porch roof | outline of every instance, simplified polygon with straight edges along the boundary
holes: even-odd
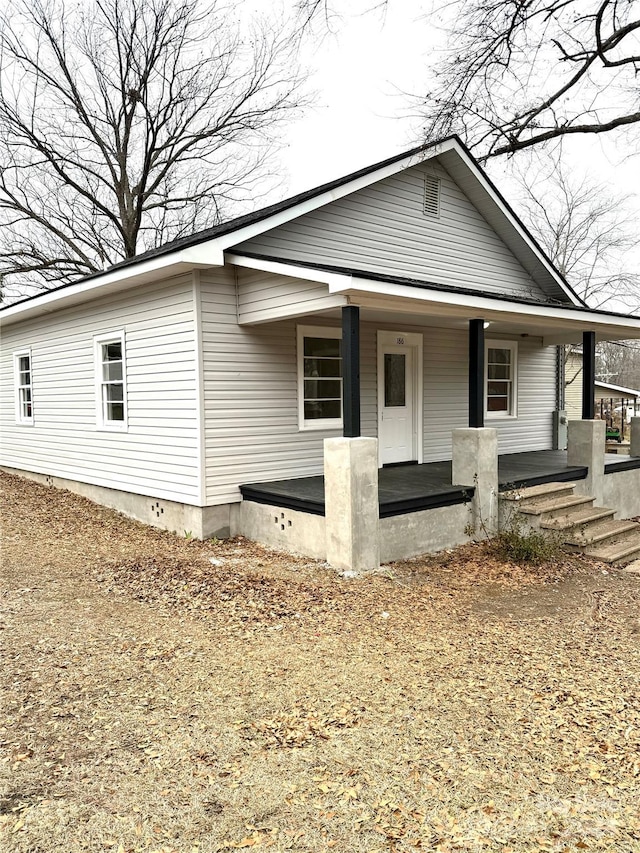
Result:
[[[541,283],[543,289],[564,302],[578,304],[582,301],[559,272],[459,138],[452,135],[414,148],[284,200],[190,235],[182,237],[119,262],[105,270],[93,273],[48,291],[25,298],[7,306],[0,306],[0,315],[4,325],[29,317],[39,316],[57,308],[78,304],[99,295],[118,292],[132,286],[202,268],[223,266],[225,252],[246,240],[422,162],[435,158],[447,170],[503,241],[517,257],[533,278]]]
[[[230,253],[225,256],[227,261],[235,265],[326,285],[326,300],[315,300],[313,313],[303,301],[263,309],[260,320],[247,320],[243,322],[267,322],[338,309],[342,305],[355,305],[368,310],[373,320],[394,313],[398,322],[403,322],[402,314],[415,323],[416,317],[429,318],[432,323],[463,328],[470,319],[482,319],[493,326],[490,332],[540,336],[545,346],[576,342],[585,331],[595,331],[597,340],[620,340],[640,338],[640,319],[626,314],[552,302],[545,302],[510,294],[497,295],[470,289],[464,289],[417,279],[378,274],[361,270],[248,254]]]

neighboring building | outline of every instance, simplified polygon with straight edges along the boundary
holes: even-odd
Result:
[[[595,380],[594,385],[595,415],[606,419],[606,415],[613,413],[619,419],[624,413],[624,420],[628,424],[640,407],[640,394],[639,390]],[[565,407],[568,420],[576,420],[582,417],[582,353],[580,349],[574,347],[568,352],[565,362]]]
[[[585,341],[640,338],[640,320],[585,308],[457,138],[450,138],[391,159],[280,203],[144,254],[101,273],[7,307],[2,312],[1,465],[76,490],[148,522],[201,536],[239,533],[320,556],[327,554],[323,499],[260,490],[260,484],[323,474],[323,440],[341,435],[377,437],[377,466],[402,463],[442,463],[441,475],[455,455],[452,429],[485,425],[496,430],[500,454],[551,450],[557,398],[557,345],[586,334]],[[464,503],[474,489],[456,490],[448,483],[447,523],[460,532],[421,534],[421,550],[463,540]],[[378,534],[400,544],[382,555],[417,549],[397,525],[415,525],[416,516],[400,513],[400,502],[393,511],[395,533]],[[446,506],[431,486],[406,509],[422,513]],[[417,474],[407,469],[402,486]]]

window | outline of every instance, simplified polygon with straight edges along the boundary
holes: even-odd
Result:
[[[299,398],[299,421],[300,429],[329,429],[342,427],[342,381],[341,330],[336,328],[298,326],[298,376]]]
[[[489,340],[485,344],[486,380],[486,413],[488,418],[507,417],[515,417],[517,413],[517,344],[513,342]]]
[[[29,349],[23,351],[14,353],[14,366],[16,397],[16,422],[20,424],[33,424],[33,393],[31,359],[31,353]]]
[[[101,336],[95,338],[97,417],[99,428],[126,430],[127,426],[125,352],[124,332],[118,332]]]

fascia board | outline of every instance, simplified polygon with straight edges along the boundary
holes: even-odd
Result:
[[[620,339],[640,338],[640,319],[611,316],[602,318],[587,309],[578,310],[546,305],[535,306],[509,302],[500,303],[499,298],[493,299],[481,295],[475,296],[416,288],[406,285],[355,279],[346,288],[346,294],[356,302],[360,299],[370,296],[384,300],[387,307],[395,299],[394,310],[399,311],[406,310],[406,302],[411,301],[415,306],[424,305],[425,313],[436,313],[442,316],[449,316],[519,322],[526,321],[537,327],[549,329],[550,333],[559,329],[580,331],[594,330],[603,336],[608,335]],[[329,293],[345,292],[345,288],[334,283],[329,285]]]
[[[350,286],[352,281],[352,275],[340,274],[322,270],[298,266],[278,261],[272,261],[265,259],[257,259],[231,253],[226,253],[225,258],[227,262],[233,265],[245,268],[253,269],[273,274],[326,284],[337,289],[343,289]]]
[[[6,326],[12,323],[27,319],[81,303],[95,297],[106,295],[134,286],[158,280],[160,276],[169,278],[195,269],[224,265],[224,254],[208,243],[197,246],[187,248],[174,255],[156,257],[129,267],[117,268],[100,275],[54,290],[42,294],[31,299],[8,306],[0,312],[0,324]]]
[[[580,301],[567,285],[541,249],[536,244],[510,209],[504,202],[490,181],[482,172],[478,166],[461,146],[453,140],[450,148],[454,149],[480,188],[500,212],[510,227],[526,245],[557,285],[568,298],[573,305],[580,306]]]

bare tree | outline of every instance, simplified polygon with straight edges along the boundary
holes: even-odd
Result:
[[[272,21],[271,27],[254,22],[245,36],[232,7],[192,0],[95,0],[66,7],[62,0],[15,0],[0,18],[0,276],[7,291],[22,287],[50,288],[92,272],[194,230],[214,224],[265,175],[264,165],[274,146],[274,128],[297,112],[302,103],[294,33]]]
[[[638,341],[611,341],[609,342],[601,342],[598,346],[596,356],[596,372],[601,381],[629,388],[640,389],[640,346]]]
[[[422,102],[426,117],[425,136],[431,137],[454,131],[461,132],[485,157],[513,152],[572,134],[601,134],[640,123],[638,75],[640,68],[640,4],[635,0],[458,0],[449,6],[456,21],[451,36],[449,57],[441,67],[435,68],[436,86]]]
[[[533,152],[523,154],[525,161],[519,160],[514,169],[520,188],[519,206],[526,222],[545,251],[581,298],[592,308],[608,308],[633,312],[640,308],[640,276],[625,267],[628,250],[637,245],[638,239],[627,227],[630,219],[623,200],[613,195],[605,185],[566,172],[561,155],[558,150],[555,157],[541,157]],[[640,353],[635,342],[600,342],[597,349],[597,372],[600,380],[630,387],[637,387],[640,363]],[[565,388],[582,383],[582,360],[572,357],[573,346],[567,345],[562,348]],[[573,345],[581,345],[581,339],[578,335]]]
[[[449,32],[448,49],[443,60],[437,56],[427,69],[434,86],[414,99],[423,122],[423,137],[429,140],[457,131],[484,157],[510,153],[574,134],[599,134],[622,129],[640,123],[638,73],[640,69],[640,3],[636,0],[429,0],[411,0],[418,15],[439,19]],[[299,0],[297,4],[304,22],[332,18],[346,5],[345,0]],[[372,10],[399,0],[371,0]]]
[[[592,308],[611,308],[618,310],[637,311],[640,307],[640,275],[626,267],[628,252],[638,246],[639,238],[629,227],[631,217],[623,199],[613,194],[606,185],[567,171],[559,150],[554,157],[529,156],[525,162],[517,161],[514,171],[520,187],[519,205],[524,219],[547,254],[583,300]]]

